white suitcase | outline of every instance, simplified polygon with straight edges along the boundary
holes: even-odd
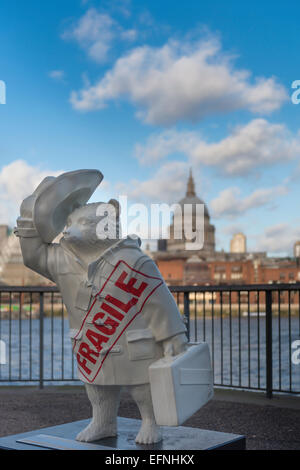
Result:
[[[208,343],[198,343],[190,344],[186,351],[174,357],[160,359],[152,364],[149,368],[149,373],[152,399],[155,417],[157,424],[165,426],[179,426],[190,417],[204,405],[213,397],[213,374]]]

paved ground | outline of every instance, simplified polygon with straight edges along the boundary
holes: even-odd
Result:
[[[300,449],[300,397],[289,398],[285,397],[276,398],[270,401],[257,394],[246,392],[216,391],[215,398],[187,421],[184,425],[200,428],[246,435],[248,449],[286,449],[293,450]],[[48,387],[41,391],[35,388],[11,387],[0,387],[0,436],[18,433],[90,417],[91,411],[89,403],[84,390],[80,387]],[[120,404],[119,416],[139,418],[139,414],[135,404],[128,395],[124,393]]]

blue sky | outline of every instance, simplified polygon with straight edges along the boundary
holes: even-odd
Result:
[[[20,200],[29,193],[43,176],[80,168],[98,168],[104,173],[105,181],[94,197],[104,200],[126,193],[132,202],[175,202],[184,195],[189,168],[193,168],[198,194],[208,205],[212,220],[216,227],[218,249],[228,249],[231,235],[240,229],[247,235],[249,249],[266,251],[276,254],[291,254],[293,242],[300,238],[300,217],[298,213],[300,166],[300,106],[291,103],[292,82],[300,78],[298,25],[300,5],[283,2],[255,1],[251,3],[232,1],[201,2],[197,1],[88,1],[72,0],[32,1],[14,0],[0,4],[0,80],[5,81],[7,89],[6,105],[0,105],[0,222],[13,223]]]

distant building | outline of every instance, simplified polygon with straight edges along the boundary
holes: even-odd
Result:
[[[196,222],[196,207],[198,203],[204,205],[204,241],[203,252],[208,253],[213,253],[215,250],[215,227],[210,224],[210,218],[207,206],[196,194],[194,181],[192,171],[190,171],[187,186],[186,196],[178,202],[180,208],[177,212],[176,209],[174,215],[170,228],[170,238],[167,242],[167,251],[174,252],[185,250],[185,245],[187,241],[185,232],[184,231],[184,225],[183,221],[185,208],[191,208],[191,217],[192,215],[191,228],[195,234],[197,229]],[[176,227],[181,227],[181,233],[175,233]],[[180,217],[182,220],[177,221]]]
[[[146,246],[146,250],[156,263],[167,284],[172,285],[232,285],[278,283],[291,283],[300,282],[300,240],[294,244],[294,258],[280,258],[268,257],[266,252],[247,252],[246,235],[239,233],[234,235],[230,244],[230,252],[215,251],[215,228],[210,222],[209,212],[207,206],[196,194],[193,176],[190,171],[187,186],[186,196],[178,202],[181,208],[186,204],[190,204],[194,209],[196,204],[204,204],[204,245],[202,249],[186,250],[184,234],[179,240],[174,237],[174,217],[170,226],[170,239],[158,241],[157,251],[150,253],[150,246]],[[24,266],[20,246],[19,239],[9,232],[7,225],[0,225],[0,284],[17,285],[50,285],[50,281],[32,271]],[[196,223],[192,219],[192,224]],[[182,211],[178,215],[182,215]]]
[[[246,253],[246,236],[242,233],[236,233],[238,234],[234,234],[230,242],[230,252],[233,253]]]
[[[8,236],[9,232],[8,227],[9,226],[1,224],[0,227],[0,251],[1,249],[2,245],[6,243]]]
[[[189,285],[206,284],[210,282],[211,275],[210,270],[209,264],[202,261],[200,259],[197,255],[192,255],[186,262],[184,267],[184,271],[183,280],[184,284]]]
[[[159,239],[158,242],[158,251],[167,251],[167,240],[165,239]]]
[[[266,252],[247,252],[246,236],[242,233],[234,234],[230,244],[230,252],[215,251],[215,227],[211,224],[207,206],[196,194],[192,172],[190,172],[187,185],[186,196],[178,202],[181,207],[185,204],[205,204],[204,243],[203,250],[186,250],[184,235],[180,241],[171,236],[174,231],[174,218],[170,227],[170,240],[158,240],[158,250],[152,253],[153,258],[166,281],[170,285],[234,285],[269,283],[294,283],[300,281],[300,241],[295,243],[294,250],[294,258],[282,258],[268,257]]]
[[[24,286],[22,285],[46,285],[53,284],[47,279],[24,266],[19,240],[13,233],[9,233],[8,225],[0,225],[0,284]]]
[[[296,241],[298,242],[295,242],[294,247],[294,257],[296,258],[300,258],[300,241]]]

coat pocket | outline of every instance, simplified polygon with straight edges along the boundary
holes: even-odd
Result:
[[[100,355],[103,356],[104,356],[108,353],[110,355],[118,355],[123,354],[123,350],[122,346],[118,345],[116,345],[111,348],[104,348],[100,351]]]
[[[86,311],[88,310],[92,294],[92,292],[93,286],[89,284],[85,281],[83,281],[82,283],[81,281],[79,288],[77,292],[75,303],[75,307],[76,307],[81,310]]]
[[[83,334],[83,330],[77,329],[70,329],[69,331],[69,335],[71,342],[72,348],[73,348],[76,342],[80,342],[82,338]]]
[[[151,330],[147,329],[141,329],[137,330],[131,330],[126,333],[127,346],[128,350],[129,360],[137,360],[150,359],[155,357],[155,341],[153,336]]]
[[[71,340],[77,339],[81,339],[83,334],[83,331],[79,329],[70,329],[69,334],[69,338],[70,336]]]

